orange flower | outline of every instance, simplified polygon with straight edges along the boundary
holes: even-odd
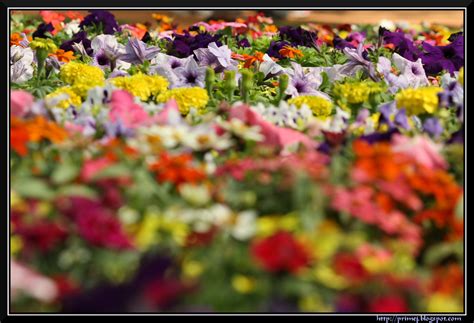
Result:
[[[56,56],[56,57],[59,61],[67,63],[76,58],[76,57],[72,55],[75,54],[71,51],[64,51],[63,49],[59,49],[54,53],[49,54],[49,56]]]
[[[50,23],[53,25],[54,29],[52,32],[53,35],[57,34],[63,27],[62,23],[65,19],[66,17],[62,14],[56,11],[45,10],[41,10],[43,11],[40,11],[40,15],[42,16],[43,20],[46,24]]]
[[[257,51],[253,56],[244,54],[241,56],[243,56],[245,61],[244,68],[248,68],[258,61],[259,62],[263,62],[263,59],[264,53]]]
[[[168,155],[167,153],[162,153],[159,160],[150,166],[150,170],[156,172],[156,177],[159,182],[171,182],[178,186],[184,183],[196,183],[205,179],[205,175],[203,171],[192,166],[192,155],[188,154],[183,154],[175,156]]]
[[[288,46],[284,46],[281,50],[280,48],[279,52],[283,57],[291,58],[295,58],[296,56],[303,57],[303,55],[302,51],[287,45]]]
[[[21,47],[20,42],[22,40],[22,36],[18,33],[12,33],[10,37],[10,46],[16,45]]]
[[[274,33],[278,32],[278,27],[274,25],[267,25],[263,28],[264,32]]]
[[[27,144],[29,140],[29,133],[24,121],[16,117],[12,116],[10,124],[10,140],[11,148],[17,153],[21,156],[26,156],[28,151]]]
[[[29,133],[29,137],[30,141],[37,142],[46,139],[54,143],[59,143],[67,138],[67,133],[64,129],[59,126],[54,122],[48,120],[41,116],[37,116],[33,119],[28,121],[27,128]]]

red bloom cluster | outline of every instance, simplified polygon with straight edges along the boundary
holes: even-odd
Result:
[[[271,236],[264,239],[253,244],[251,248],[251,252],[253,256],[267,271],[274,272],[284,272],[288,271],[294,273],[309,264],[310,260],[310,255],[303,245],[299,242],[288,232],[284,231],[280,231]]]
[[[184,183],[195,183],[205,179],[205,173],[201,170],[193,166],[192,165],[192,155],[188,154],[184,154],[173,156],[166,153],[162,153],[158,161],[151,165],[150,169],[156,173],[156,177],[159,183],[170,182],[178,186]]]

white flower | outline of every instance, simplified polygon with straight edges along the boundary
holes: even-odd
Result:
[[[196,206],[201,206],[205,205],[209,202],[211,198],[209,188],[205,185],[184,184],[180,186],[179,191],[180,195],[189,203]]]
[[[72,20],[72,21],[66,24],[65,24],[63,29],[66,34],[70,37],[72,37],[72,36],[80,31],[79,24],[80,26],[80,21],[76,19],[77,20]]]
[[[256,232],[257,228],[256,218],[257,218],[255,211],[251,210],[245,211],[239,213],[236,218],[235,223],[231,230],[231,234],[235,239],[240,240],[246,240],[254,236]]]
[[[242,138],[246,140],[250,140],[258,142],[263,140],[265,137],[261,134],[259,126],[250,126],[245,124],[241,119],[234,118],[228,121],[224,121],[220,122],[220,126],[228,131],[232,133],[236,136]]]
[[[33,77],[34,70],[32,65],[34,58],[34,54],[31,48],[22,48],[24,47],[14,45],[10,47],[10,52],[11,54],[10,59],[11,67],[10,71],[11,81],[15,83],[22,83],[27,81]]]
[[[264,73],[265,77],[269,74],[276,75],[283,71],[284,70],[281,66],[271,59],[271,57],[267,54],[266,53],[263,57],[263,62],[260,63],[259,70],[260,72]]]

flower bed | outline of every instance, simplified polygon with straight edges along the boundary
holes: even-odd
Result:
[[[372,25],[326,25],[276,26],[271,18],[259,14],[245,20],[200,22],[185,29],[176,28],[171,18],[153,13],[157,28],[139,24],[119,24],[109,11],[92,11],[85,18],[74,12],[41,11],[41,18],[12,15],[10,44],[11,76],[10,165],[11,179],[10,232],[12,308],[14,312],[44,311],[85,312],[373,312],[462,312],[464,289],[463,240],[464,92],[464,37],[461,31],[438,26],[395,25],[388,28]]]

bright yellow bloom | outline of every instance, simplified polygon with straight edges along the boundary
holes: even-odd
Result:
[[[299,222],[297,217],[293,214],[289,214],[282,216],[278,215],[270,216],[262,216],[257,219],[257,236],[262,237],[271,235],[276,232],[280,230],[290,231],[294,231],[298,226]]]
[[[61,87],[57,89],[53,92],[47,95],[46,98],[47,100],[56,98],[60,96],[63,96],[64,98],[55,104],[55,107],[66,109],[71,105],[76,106],[76,107],[81,105],[82,101],[80,96],[76,94],[76,93],[71,87],[67,86],[63,87]]]
[[[332,312],[333,308],[330,304],[326,304],[322,298],[319,294],[309,294],[311,295],[306,295],[301,298],[298,303],[299,308],[304,312]]]
[[[138,73],[131,76],[123,77],[117,77],[110,80],[111,83],[116,86],[129,92],[133,95],[139,97],[142,101],[146,101],[161,94],[167,89],[169,84],[167,80],[163,77],[158,75],[146,75],[142,73]]]
[[[51,53],[56,52],[57,48],[57,47],[53,40],[49,39],[37,38],[36,39],[30,42],[29,44],[30,48],[34,49],[35,50],[39,50],[43,49]]]
[[[145,214],[145,215],[138,229],[135,234],[135,242],[137,247],[142,250],[146,250],[152,245],[158,241],[157,233],[160,225],[161,220],[158,214],[153,213],[149,212]]]
[[[438,93],[442,91],[442,89],[438,87],[423,87],[418,89],[409,88],[401,90],[400,92],[396,94],[395,98],[397,106],[400,109],[405,108],[408,116],[417,115],[427,113],[431,114],[435,112],[438,106],[439,101],[438,97]]]
[[[255,279],[249,277],[244,275],[234,275],[232,279],[232,287],[238,292],[242,294],[247,294],[252,292],[255,288],[256,283]]]
[[[61,66],[60,77],[65,83],[70,84],[73,91],[78,95],[82,97],[86,97],[89,89],[98,86],[103,86],[105,83],[104,74],[102,70],[98,67],[92,66],[74,61]]]
[[[205,108],[209,100],[209,97],[206,90],[198,87],[192,87],[190,88],[178,88],[172,89],[158,96],[157,101],[163,103],[167,101],[172,98],[176,100],[178,104],[179,110],[183,115],[187,115],[189,113],[191,106],[197,109],[199,113],[203,114],[205,112]]]
[[[339,83],[334,86],[333,94],[340,99],[337,100],[338,105],[342,108],[348,110],[349,108],[346,104],[346,102],[350,104],[361,104],[368,101],[370,95],[382,92],[383,88],[382,84],[371,81],[362,81],[364,82],[351,83]]]
[[[288,100],[288,103],[295,105],[300,109],[303,105],[307,105],[312,111],[314,116],[325,118],[331,115],[332,111],[333,103],[323,98],[318,96],[305,95],[303,96],[298,96]]]

